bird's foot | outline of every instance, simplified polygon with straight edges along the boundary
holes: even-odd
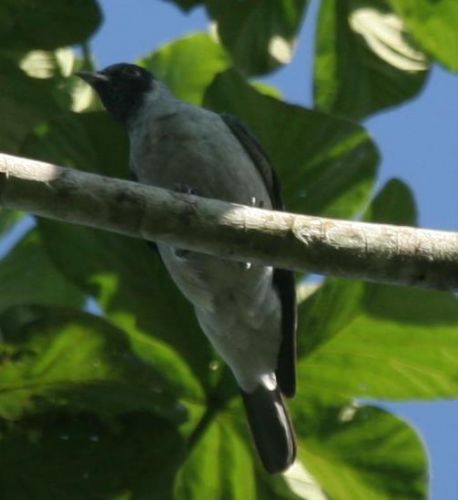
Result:
[[[189,257],[192,252],[188,250],[176,248],[176,249],[173,250],[174,256],[180,259],[185,259],[189,258]]]
[[[179,193],[181,193],[191,195],[198,195],[198,192],[194,189],[188,185],[180,183],[178,183],[174,185],[173,190]]]

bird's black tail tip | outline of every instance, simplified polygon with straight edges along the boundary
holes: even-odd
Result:
[[[286,407],[279,389],[269,390],[265,387],[260,385],[254,392],[248,393],[241,390],[243,400],[252,435],[261,460],[266,470],[271,474],[283,472],[291,466],[296,456],[296,441],[292,425]]]

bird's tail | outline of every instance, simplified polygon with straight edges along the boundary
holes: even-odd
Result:
[[[260,384],[254,392],[248,393],[241,390],[242,396],[253,438],[261,460],[268,473],[278,473],[284,471],[294,462],[296,454],[296,444],[294,432],[283,398],[278,387],[274,390],[269,390]]]

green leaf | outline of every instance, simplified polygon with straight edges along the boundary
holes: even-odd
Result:
[[[273,86],[264,82],[254,81],[250,83],[253,87],[261,93],[275,98],[279,100],[283,100],[283,96],[281,90],[276,87]]]
[[[294,51],[296,39],[308,2],[307,0],[267,0],[259,1],[241,0],[235,3],[231,0],[207,0],[205,3],[210,16],[216,23],[217,32],[222,43],[231,55],[235,65],[243,72],[248,75],[257,75],[266,73],[271,71],[279,66],[290,62]]]
[[[79,307],[84,303],[84,295],[62,275],[50,261],[37,230],[32,230],[23,238],[19,244],[0,261],[0,313],[13,306],[30,303]]]
[[[157,254],[148,247],[145,242],[129,239],[105,232],[87,229],[41,220],[39,227],[47,243],[49,254],[56,265],[68,278],[88,294],[95,297],[109,319],[144,344],[149,336],[151,345],[147,351],[139,353],[145,359],[154,362],[157,353],[153,347],[157,342],[170,362],[173,358],[179,367],[163,362],[164,371],[163,375],[179,384],[186,397],[200,397],[201,390],[195,376],[203,382],[207,381],[213,355],[208,343],[198,326],[191,307],[178,291],[165,270]],[[185,362],[191,369],[185,378],[178,377],[184,372],[181,366]]]
[[[86,144],[86,157],[91,161],[84,163],[80,160],[75,167],[108,176],[120,178],[129,178],[129,173],[128,164],[129,160],[128,145],[128,140],[127,135],[121,126],[116,122],[112,118],[105,110],[100,112],[84,113],[74,115],[78,123],[79,133],[82,142],[83,138]],[[79,149],[82,146],[75,141],[74,136],[69,136],[66,141]]]
[[[140,59],[139,63],[152,71],[158,78],[166,83],[177,97],[194,104],[201,104],[205,90],[216,74],[230,66],[230,60],[224,49],[207,34],[199,33],[172,42],[162,47],[151,55]]]
[[[325,407],[307,407],[306,400],[295,402],[295,424],[299,439],[299,458],[306,468],[319,482],[328,498],[339,500],[373,500],[401,498],[421,499],[426,498],[427,488],[427,459],[424,447],[413,429],[400,419],[389,413],[378,408],[369,406]]]
[[[63,113],[61,116],[48,120],[36,131],[29,133],[22,143],[20,150],[21,155],[38,159],[44,161],[67,167],[88,170],[97,162],[96,157],[92,147],[84,130],[78,122],[77,114]],[[112,147],[116,150],[116,145]]]
[[[0,209],[0,238],[12,228],[18,222],[19,222],[24,215],[22,212],[6,209]]]
[[[172,499],[173,482],[182,454],[183,443],[177,431],[166,421],[145,413],[130,413],[119,417],[114,425],[110,425],[91,414],[80,414],[74,417],[56,412],[50,412],[42,416],[24,420],[13,427],[7,427],[0,421],[0,446],[2,450],[0,458],[0,496],[5,499],[57,499],[61,500],[94,499],[147,499],[152,497],[165,500]]]
[[[376,222],[388,224],[416,226],[417,221],[417,210],[415,200],[412,192],[408,186],[403,182],[397,179],[390,179],[368,208],[365,213],[364,219],[369,222]]]
[[[257,498],[252,453],[244,436],[239,433],[232,423],[230,415],[223,412],[213,419],[195,445],[190,451],[183,466],[178,474],[175,491],[177,498],[192,498],[196,499],[225,498],[236,500],[248,500]]]
[[[301,305],[299,341],[301,354],[305,356],[299,364],[299,380],[322,400],[333,401],[357,397],[390,399],[394,400],[451,397],[458,396],[458,302],[453,295],[441,292],[377,285],[330,279],[320,290]],[[368,210],[377,222],[412,223],[415,215],[414,204],[407,187],[398,181],[390,181]]]
[[[0,317],[0,323],[3,339],[0,352],[1,375],[0,382],[0,417],[16,420],[23,416],[59,408],[68,413],[83,411],[97,412],[104,417],[128,411],[149,411],[174,420],[183,420],[184,409],[178,407],[165,381],[152,366],[146,364],[133,354],[125,333],[98,317],[78,311],[53,308],[20,306],[9,310]]]
[[[33,49],[52,49],[85,41],[98,27],[102,19],[101,13],[97,3],[93,0],[48,0],[44,2],[40,0],[3,0],[0,9],[0,46],[5,47],[24,50]]]
[[[93,112],[89,113],[65,113],[60,116],[48,120],[40,130],[31,132],[26,138],[21,146],[20,153],[45,161],[69,167],[113,177],[127,178],[129,174],[128,167],[128,141],[125,131],[105,112]]]
[[[378,157],[376,148],[363,128],[349,121],[286,103],[261,93],[248,84],[235,71],[226,71],[216,77],[206,93],[205,105],[219,112],[225,111],[236,115],[249,125],[270,157],[280,176],[287,208],[291,211],[339,217],[349,217],[358,212],[365,206],[374,181]]]
[[[314,350],[299,364],[298,378],[304,386],[315,388],[323,399],[330,400],[352,397],[377,398],[394,400],[413,399],[434,399],[444,397],[456,397],[458,392],[458,301],[453,296],[446,293],[372,285],[363,285],[351,282],[346,283],[330,280],[310,302],[307,308],[308,321],[302,321],[299,335],[321,336],[321,344],[313,346]],[[323,314],[332,315],[332,311],[338,308],[339,300],[347,310],[334,318],[321,320]],[[347,295],[353,302],[346,300]],[[332,308],[326,307],[331,302]]]
[[[344,2],[337,0],[324,0],[321,5],[317,35],[314,85],[316,106],[321,110],[358,119],[391,106],[398,104],[416,95],[422,88],[427,77],[428,66],[425,56],[410,43],[401,20],[388,6],[385,0],[351,0]]]
[[[46,126],[46,121],[53,117],[61,115],[63,111],[56,101],[53,82],[48,80],[41,80],[27,77],[10,62],[0,59],[0,86],[2,90],[0,94],[0,109],[3,117],[0,123],[0,148],[1,152],[17,153],[22,143],[29,133],[35,130],[40,134]]]
[[[388,0],[394,9],[405,22],[410,32],[418,43],[429,53],[439,61],[453,71],[458,71],[458,3],[454,0],[441,0],[440,2],[428,0]]]

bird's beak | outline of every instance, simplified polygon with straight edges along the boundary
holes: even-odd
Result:
[[[106,75],[100,72],[94,71],[95,72],[85,71],[79,71],[74,74],[79,77],[89,84],[89,85],[94,86],[98,83],[106,83],[109,81],[109,77]]]

